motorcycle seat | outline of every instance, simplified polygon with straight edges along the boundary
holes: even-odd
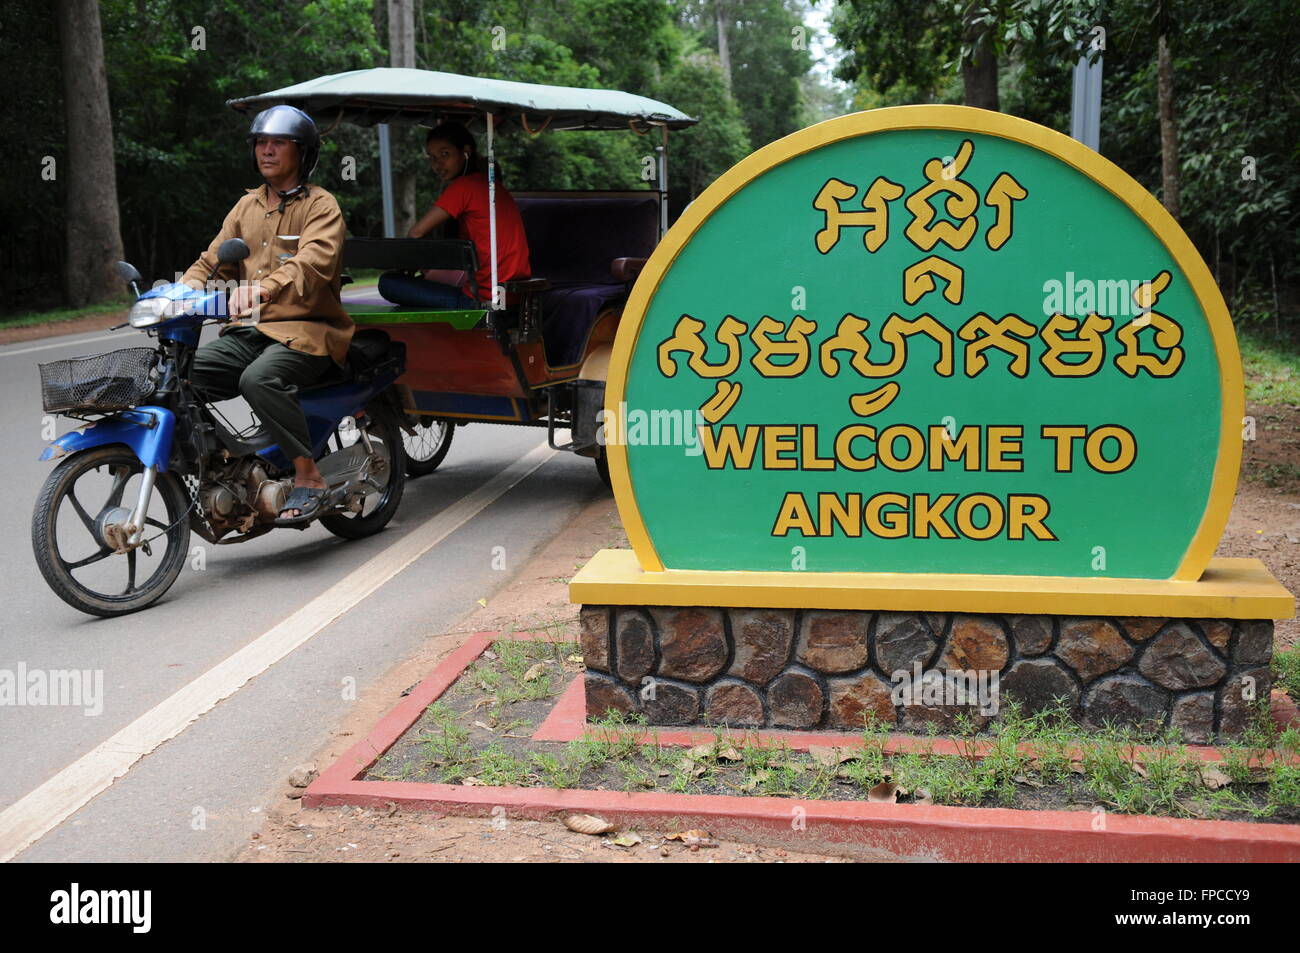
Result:
[[[369,368],[385,359],[389,354],[391,343],[389,336],[385,331],[377,328],[360,328],[355,331],[347,354],[347,364],[349,369],[355,371]]]
[[[303,390],[311,390],[339,383],[346,379],[354,379],[383,361],[391,354],[392,343],[387,333],[377,328],[362,328],[355,331],[346,356],[344,369],[332,364],[321,377]]]

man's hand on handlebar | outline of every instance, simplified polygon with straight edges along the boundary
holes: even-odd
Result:
[[[231,293],[228,300],[227,310],[230,320],[237,320],[253,309],[269,299],[269,294],[263,289],[253,284],[242,284]]]

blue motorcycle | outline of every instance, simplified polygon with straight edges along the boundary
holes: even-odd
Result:
[[[85,420],[85,425],[54,440],[39,458],[60,460],[40,491],[33,516],[32,541],[38,568],[53,591],[76,609],[97,616],[116,616],[146,608],[160,598],[174,582],[187,561],[205,558],[188,548],[191,530],[213,545],[244,542],[269,532],[293,486],[293,465],[258,422],[240,430],[190,386],[189,374],[204,324],[227,323],[225,290],[197,290],[176,282],[141,293],[142,279],[135,267],[123,262],[117,270],[137,296],[126,323],[158,340],[157,347],[140,347],[40,365],[45,412]],[[320,523],[338,536],[354,539],[377,533],[391,520],[403,494],[406,466],[402,429],[406,417],[396,381],[405,370],[405,346],[377,330],[357,331],[345,366],[300,392],[319,469],[331,486]],[[235,264],[250,253],[242,239],[230,239],[219,248],[219,264]]]

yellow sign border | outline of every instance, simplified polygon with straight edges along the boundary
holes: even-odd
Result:
[[[918,129],[942,129],[995,136],[1031,146],[1074,167],[1125,203],[1164,245],[1187,278],[1208,321],[1218,361],[1221,390],[1220,440],[1209,500],[1198,527],[1171,581],[1199,580],[1218,544],[1227,522],[1235,492],[1242,450],[1239,430],[1244,413],[1244,389],[1240,355],[1227,305],[1203,260],[1177,222],[1138,182],[1103,156],[1059,132],[1013,116],[966,106],[916,105],[872,110],[830,119],[794,133],[757,150],[720,176],[686,209],[653,252],[630,294],[614,344],[606,387],[606,409],[614,415],[625,398],[628,370],[651,299],[678,255],[708,218],[747,184],[765,172],[804,153],[846,139],[879,132]],[[620,442],[607,445],[609,469],[616,502],[634,552],[644,572],[663,572],[664,566],[647,531],[632,488],[625,445]]]

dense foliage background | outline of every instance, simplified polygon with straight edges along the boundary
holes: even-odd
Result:
[[[193,262],[243,189],[259,184],[244,143],[248,121],[223,105],[227,99],[266,91],[330,73],[389,64],[386,0],[100,0],[124,252],[149,277],[169,275]],[[750,150],[820,118],[806,106],[800,85],[812,62],[806,50],[792,49],[791,30],[803,21],[805,0],[730,0],[733,83],[723,74],[717,51],[716,0],[414,0],[417,67],[550,84],[621,89],[660,99],[703,121],[669,139],[672,203],[678,209]],[[66,143],[59,35],[53,12],[28,0],[0,0],[0,78],[5,88],[0,173],[7,187],[0,192],[0,312],[28,311],[62,304],[66,175],[42,179],[43,156],[65,157]],[[519,135],[500,140],[500,163],[512,189],[643,188],[641,159],[655,143],[630,133],[545,134],[525,143]],[[315,179],[338,195],[353,235],[382,234],[377,138],[374,130],[341,124],[328,135]],[[420,210],[435,198],[436,180],[423,160],[423,129],[394,129],[395,170],[415,174]],[[344,155],[356,159],[356,181],[341,178]]]
[[[1177,185],[1179,216],[1227,294],[1238,320],[1297,327],[1300,281],[1300,87],[1293,75],[1300,58],[1300,20],[1294,0],[414,0],[416,66],[552,84],[624,89],[664,100],[703,121],[670,137],[670,195],[676,212],[734,162],[761,145],[821,118],[855,109],[914,102],[978,102],[1069,132],[1071,73],[1081,45],[1105,47],[1101,151],[1164,200],[1167,185]],[[389,64],[387,0],[99,0],[124,251],[150,277],[168,275],[193,261],[241,190],[258,182],[244,151],[245,120],[223,105],[227,98],[261,92],[328,73]],[[43,157],[67,155],[59,35],[53,14],[25,0],[0,0],[0,75],[6,92],[0,158],[0,312],[28,311],[63,304],[67,176],[42,179]],[[499,148],[507,183],[513,189],[641,187],[642,160],[655,143],[628,132],[504,137]],[[329,133],[316,179],[339,196],[355,235],[379,235],[382,226],[375,131],[342,124]],[[422,130],[407,128],[395,134],[395,171],[416,181],[416,207],[426,208],[437,184],[421,159]],[[827,18],[837,43],[839,85],[825,80],[799,31],[812,10]],[[1158,38],[1167,43],[1171,93],[1158,94]],[[355,182],[340,177],[345,155],[356,160]],[[1164,103],[1174,115],[1163,142],[1159,111]]]
[[[1173,111],[1176,124],[1178,218],[1215,274],[1239,324],[1265,322],[1282,331],[1300,329],[1300,87],[1293,77],[1300,60],[1300,10],[1294,0],[841,0],[832,13],[832,29],[845,51],[838,74],[855,84],[855,108],[922,102],[964,102],[963,77],[956,64],[973,42],[963,27],[985,36],[997,63],[997,96],[999,109],[1069,133],[1072,72],[1080,50],[1104,42],[1100,151],[1163,200],[1161,131],[1158,112],[1157,41],[1164,34],[1171,54]]]

